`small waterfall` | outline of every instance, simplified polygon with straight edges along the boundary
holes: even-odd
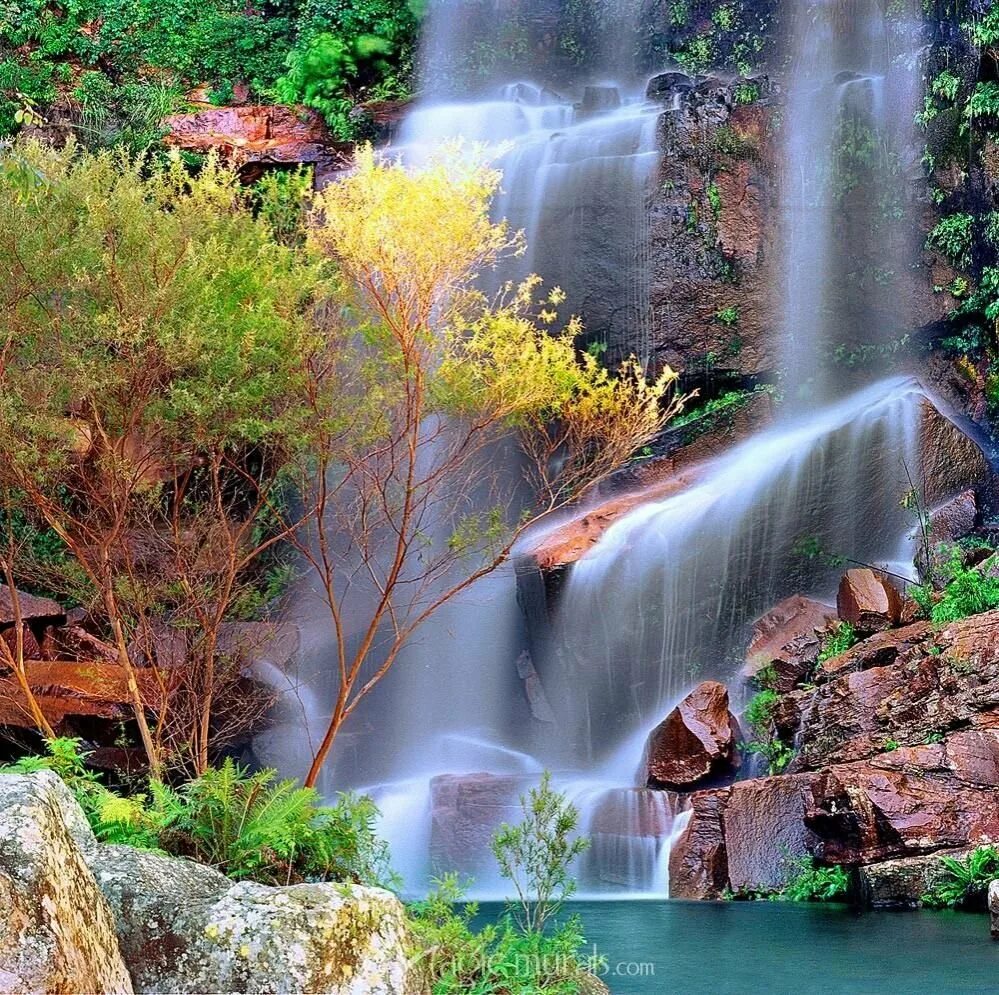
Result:
[[[924,393],[914,380],[894,380],[874,385],[837,404],[754,437],[704,467],[694,485],[664,501],[645,504],[615,524],[573,568],[561,601],[553,657],[543,670],[550,698],[563,706],[559,716],[568,745],[596,760],[638,729],[650,730],[693,683],[710,676],[727,682],[741,666],[750,621],[782,598],[797,592],[826,594],[843,568],[829,565],[815,551],[877,563],[912,560],[907,545],[911,522],[900,505],[918,465],[918,434]]]

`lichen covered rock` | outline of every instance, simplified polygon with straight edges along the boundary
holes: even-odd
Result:
[[[55,774],[47,771],[26,776],[0,775],[0,992],[44,992],[53,995],[78,992],[132,993],[132,983],[119,949],[114,920],[74,836],[92,844],[93,839],[82,813],[67,787]]]

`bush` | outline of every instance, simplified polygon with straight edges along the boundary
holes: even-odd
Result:
[[[859,641],[855,628],[848,622],[840,622],[835,629],[823,642],[818,658],[820,664],[845,652],[855,645]]]
[[[524,820],[516,826],[502,825],[493,836],[493,850],[504,876],[514,884],[518,901],[508,903],[500,922],[475,930],[473,924],[479,910],[475,902],[463,905],[464,889],[455,874],[435,881],[435,889],[425,901],[414,904],[410,910],[413,934],[428,986],[434,995],[454,995],[471,992],[493,995],[575,995],[586,974],[597,965],[579,958],[584,939],[577,916],[555,925],[554,920],[564,901],[574,893],[575,883],[569,872],[570,863],[588,847],[588,840],[571,838],[578,822],[578,813],[562,794],[552,790],[550,774],[544,773],[540,786],[521,799]]]
[[[750,701],[745,709],[744,718],[756,733],[758,738],[746,744],[746,748],[752,753],[763,756],[767,760],[769,773],[774,774],[782,773],[790,763],[794,756],[794,749],[775,735],[773,728],[773,713],[781,699],[774,689],[767,688],[758,692]]]
[[[844,899],[847,894],[849,882],[848,873],[840,866],[823,867],[816,864],[813,858],[805,857],[794,862],[795,873],[781,892],[779,897],[783,900],[794,902],[832,902]]]
[[[979,907],[983,904],[991,881],[999,878],[999,849],[992,846],[982,846],[963,859],[948,857],[939,858],[943,873],[941,879],[930,892],[922,896],[923,904],[933,908]]]
[[[334,806],[323,806],[317,793],[290,780],[279,780],[272,769],[252,773],[227,759],[223,765],[176,789],[155,781],[150,783],[149,793],[126,797],[108,789],[86,765],[79,739],[50,740],[46,757],[29,757],[0,770],[0,774],[28,773],[42,769],[54,770],[65,780],[83,809],[98,839],[190,858],[213,867],[235,880],[249,879],[270,884],[285,884],[296,881],[343,881],[384,886],[392,883],[387,846],[375,833],[378,810],[369,798],[342,793]]]
[[[945,585],[939,594],[935,594],[931,585],[914,585],[909,590],[910,595],[920,607],[921,611],[936,624],[945,624],[999,608],[999,578],[986,571],[995,564],[988,560],[983,569],[970,568],[965,565],[962,550],[958,547],[953,547],[950,558],[942,569]]]

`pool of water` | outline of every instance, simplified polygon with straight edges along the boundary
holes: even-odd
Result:
[[[578,902],[571,909],[582,917],[588,941],[609,963],[604,979],[614,995],[724,995],[731,992],[740,995],[834,995],[838,993],[917,993],[921,995],[999,992],[999,942],[991,941],[986,915],[923,912],[855,914],[843,907],[780,903]],[[500,908],[489,905],[482,913],[498,914]]]

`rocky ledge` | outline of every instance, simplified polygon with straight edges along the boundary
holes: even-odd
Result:
[[[121,846],[98,845],[81,809],[63,782],[50,771],[26,776],[0,776],[0,892],[4,914],[0,923],[0,992],[100,992],[108,995],[137,992],[308,992],[353,995],[408,995],[422,990],[407,962],[405,913],[399,900],[386,891],[349,885],[319,884],[271,887],[249,882],[234,882],[206,866]]]
[[[795,872],[795,861],[803,857],[851,869],[857,899],[875,906],[916,906],[940,872],[939,857],[999,841],[999,610],[940,625],[906,619],[913,608],[884,577],[871,570],[851,570],[843,579],[836,609],[799,597],[784,602],[757,622],[745,675],[762,675],[770,697],[764,726],[755,732],[778,746],[784,772],[755,778],[750,763],[729,771],[726,783],[717,783],[720,769],[682,796],[681,806],[690,810],[690,821],[671,852],[671,895],[700,899],[779,890]],[[687,743],[696,762],[705,755],[704,729],[724,733],[711,747],[711,756],[731,756],[737,745],[726,702],[712,690],[715,717],[694,716],[702,739],[673,735],[672,743]],[[836,622],[836,615],[856,627],[862,639],[847,651],[820,661],[820,647]],[[666,721],[690,723],[693,705],[707,699],[702,687]],[[660,779],[652,751],[649,770],[650,783]]]

